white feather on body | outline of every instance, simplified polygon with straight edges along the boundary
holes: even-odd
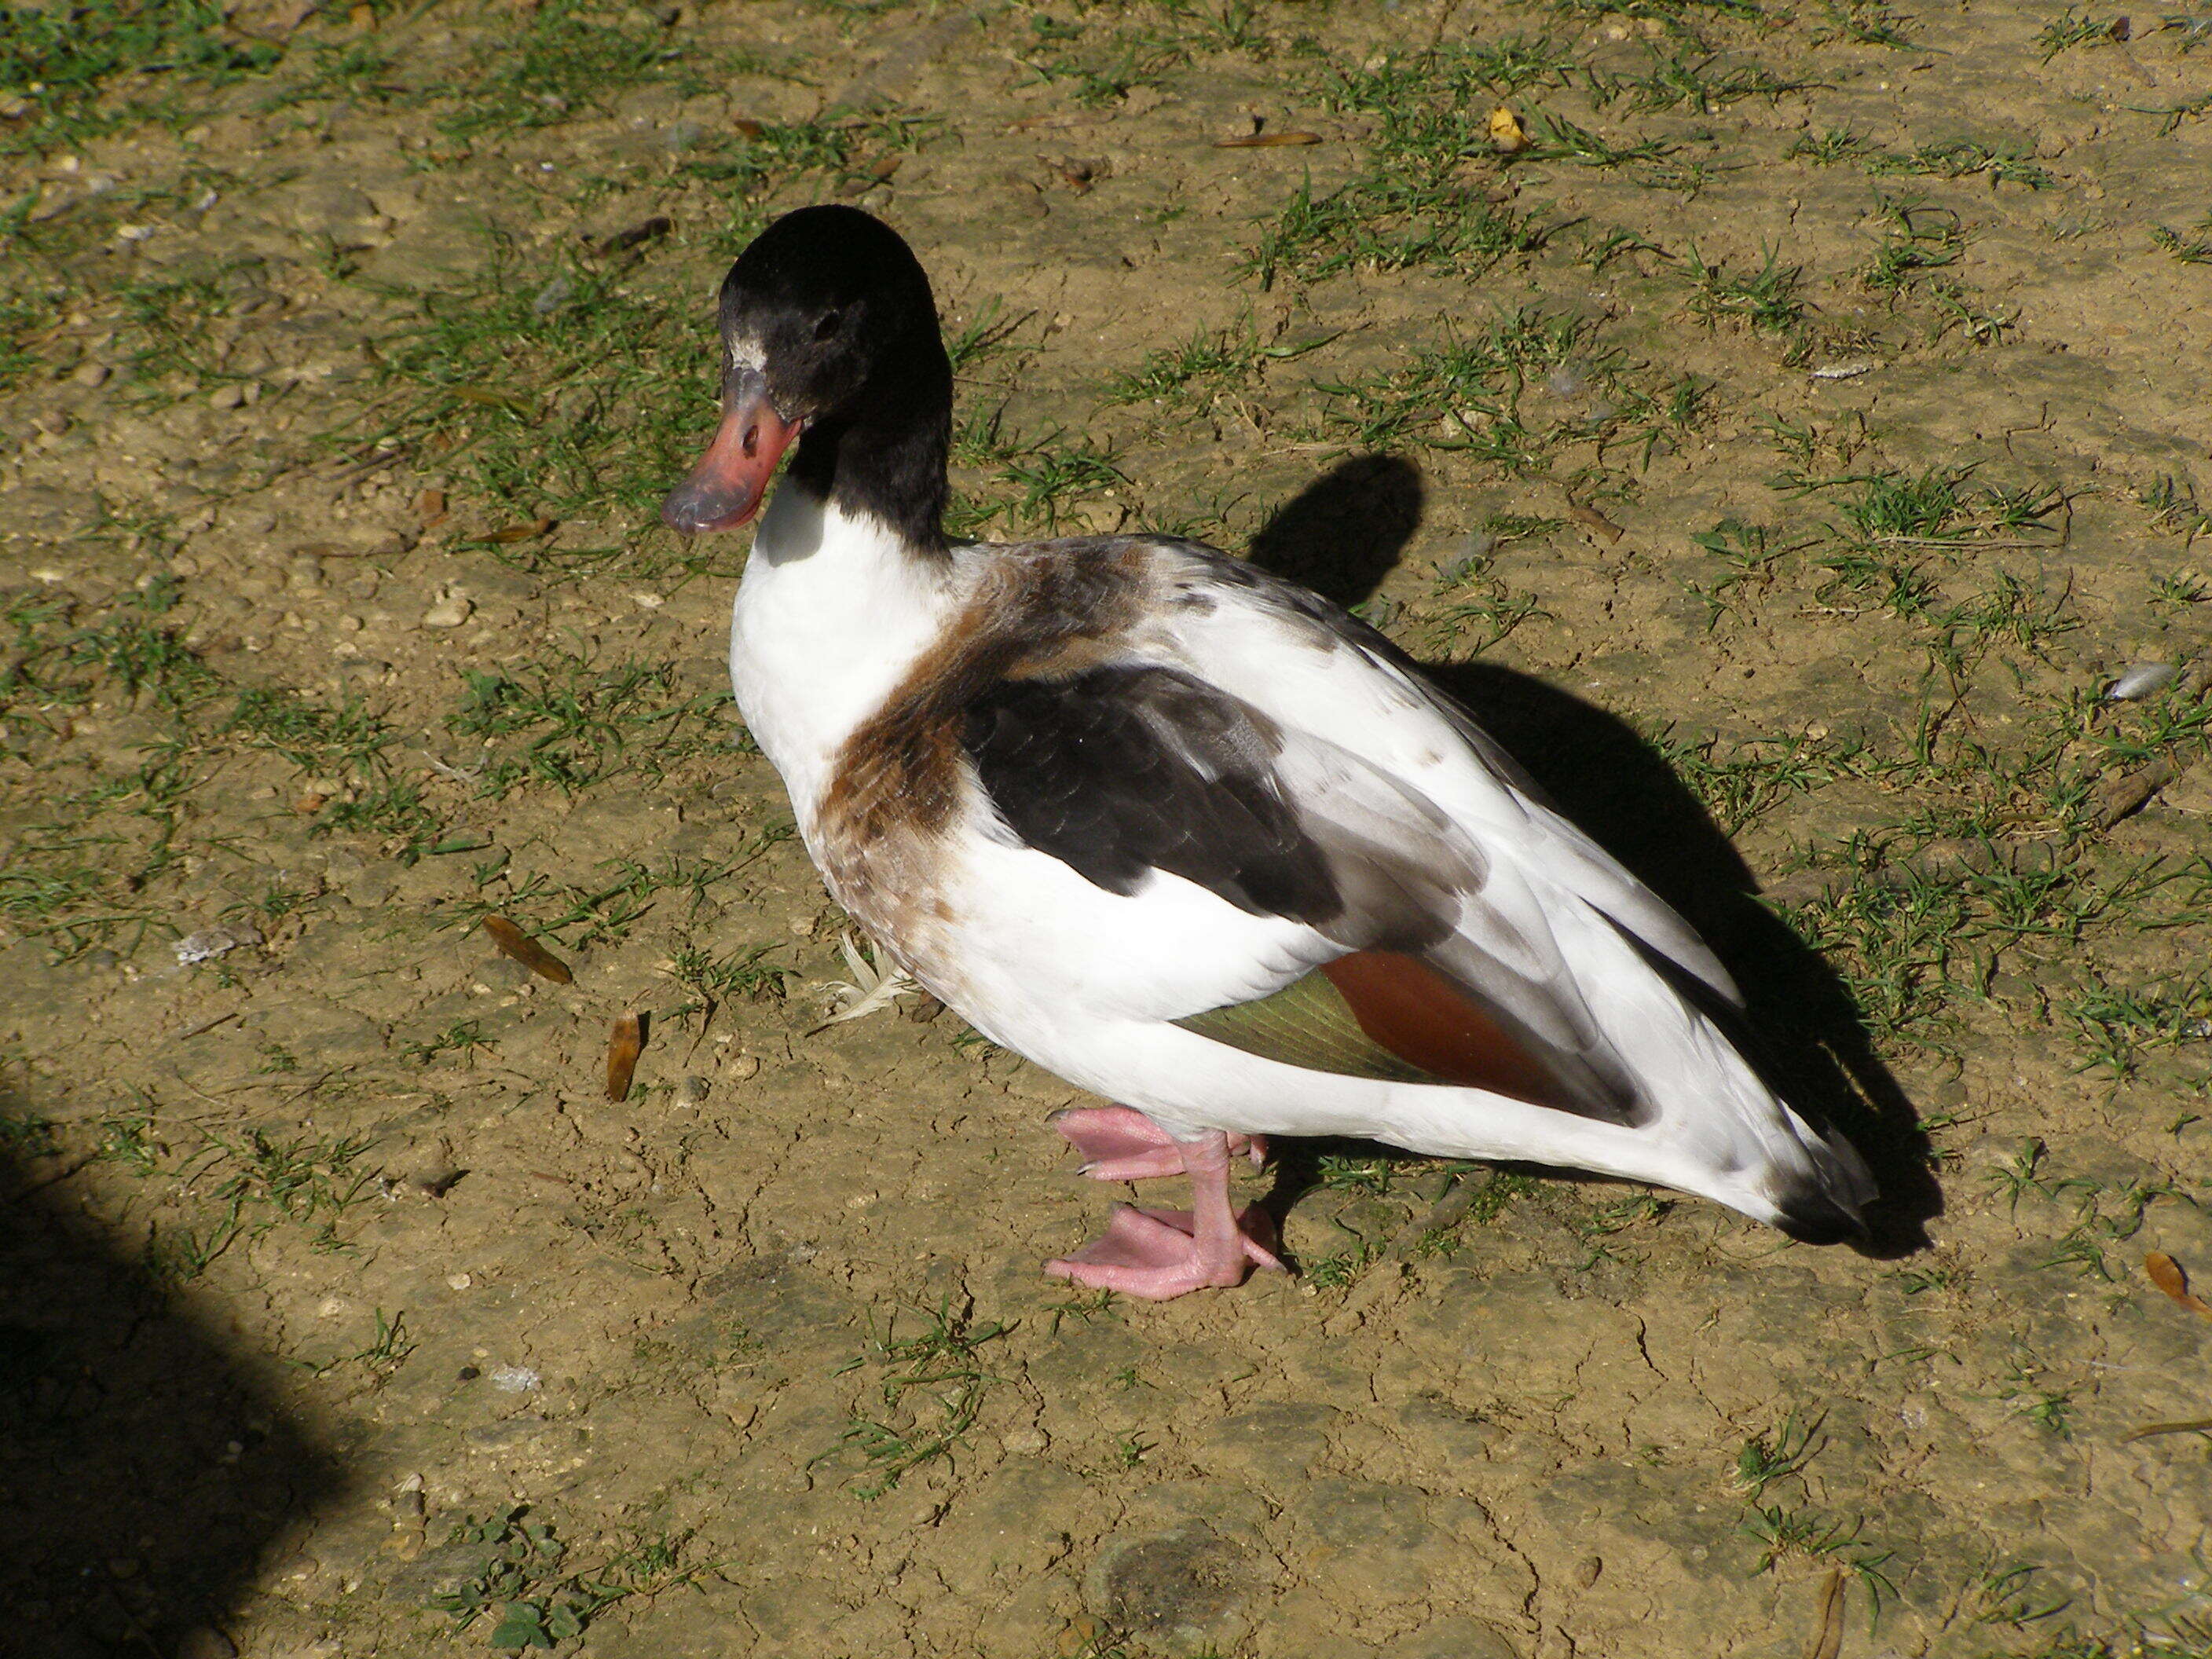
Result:
[[[912,557],[897,538],[871,518],[846,514],[789,484],[775,492],[763,513],[732,611],[731,663],[733,693],[749,731],[784,780],[809,849],[830,762],[852,732],[881,706],[960,607],[961,573],[936,569]]]

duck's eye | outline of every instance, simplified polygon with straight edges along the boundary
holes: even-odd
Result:
[[[842,319],[841,313],[834,310],[823,314],[817,321],[814,329],[814,337],[817,341],[825,340],[837,333],[842,326]]]

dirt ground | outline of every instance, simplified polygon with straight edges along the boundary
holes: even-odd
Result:
[[[0,1124],[2,1650],[52,1659],[398,1659],[531,1645],[599,1659],[1129,1659],[2212,1654],[2212,1312],[2177,1275],[2212,1276],[2212,791],[2205,643],[2212,573],[2212,13],[1884,0],[676,5],[11,3],[0,26]],[[727,699],[721,640],[744,537],[682,543],[653,514],[712,422],[710,293],[731,255],[775,211],[835,198],[887,216],[933,270],[960,369],[957,524],[975,535],[1146,526],[1216,539],[1357,605],[1470,701],[1573,813],[1693,917],[1739,973],[1781,1073],[1849,1126],[1889,1194],[1872,1249],[1807,1249],[1704,1203],[1616,1184],[1293,1145],[1248,1184],[1279,1215],[1301,1272],[1157,1307],[1069,1294],[1038,1273],[1106,1212],[1045,1122],[1075,1092],[917,1000],[823,1026],[866,983]],[[610,1030],[647,1019],[629,1097],[607,1098]],[[496,916],[574,969],[557,984],[494,948]]]

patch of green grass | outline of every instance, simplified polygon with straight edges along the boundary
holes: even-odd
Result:
[[[1855,746],[1833,739],[1805,736],[1728,743],[1716,736],[1681,738],[1670,729],[1647,737],[1668,766],[1697,794],[1728,835],[1736,835],[1788,797],[1806,793],[1856,769],[1859,752]]]
[[[1803,267],[1782,264],[1778,247],[1767,246],[1758,270],[1732,274],[1724,264],[1707,264],[1692,242],[1684,270],[1694,287],[1690,301],[1691,312],[1711,327],[1723,320],[1740,322],[1758,332],[1788,334],[1804,320],[1806,306],[1800,295],[1803,276]]]
[[[1492,1170],[1487,1175],[1464,1212],[1464,1221],[1479,1227],[1492,1224],[1516,1203],[1534,1196],[1542,1191],[1545,1184],[1540,1178],[1504,1170]]]
[[[1753,1570],[1753,1577],[1769,1571],[1785,1557],[1802,1556],[1837,1566],[1852,1574],[1868,1591],[1878,1613],[1885,1596],[1894,1600],[1899,1592],[1887,1570],[1897,1554],[1893,1549],[1881,1548],[1866,1540],[1864,1516],[1841,1518],[1808,1509],[1753,1504],[1739,1528],[1759,1547],[1761,1556]]]
[[[1954,1260],[1938,1260],[1933,1265],[1900,1269],[1893,1276],[1906,1297],[1962,1290],[1972,1282],[1972,1273],[1963,1262]]]
[[[759,228],[763,196],[778,185],[801,175],[819,177],[830,194],[852,194],[892,175],[900,157],[922,148],[945,131],[939,117],[882,112],[832,114],[808,121],[756,123],[739,134],[709,137],[685,152],[674,165],[679,176],[706,183],[735,218],[730,232],[733,242],[742,241]]]
[[[2076,1024],[2085,1067],[2118,1080],[2135,1076],[2146,1053],[2212,1039],[2212,970],[2202,970],[2138,988],[2094,985],[2067,1000],[2063,1012]]]
[[[2160,527],[2178,531],[2191,542],[2200,534],[2212,533],[2212,510],[2200,505],[2190,481],[2164,473],[2153,483],[2135,489],[2133,497]]]
[[[1319,1184],[1326,1190],[1381,1196],[1389,1194],[1401,1170],[1402,1160],[1383,1156],[1349,1157],[1340,1154],[1324,1154],[1319,1160],[1317,1169]]]
[[[384,718],[355,698],[331,707],[285,688],[250,687],[241,690],[221,733],[241,735],[249,744],[279,755],[297,769],[303,778],[336,781],[343,787],[318,807],[310,828],[315,834],[357,833],[380,837],[387,854],[409,866],[446,846],[447,834],[441,817],[424,800],[419,782],[400,774],[395,750],[399,737]]]
[[[430,1607],[450,1614],[459,1629],[496,1610],[499,1617],[485,1639],[492,1648],[548,1650],[581,1636],[606,1609],[633,1598],[647,1599],[692,1583],[713,1568],[713,1563],[684,1564],[682,1558],[692,1534],[638,1535],[594,1568],[568,1571],[570,1548],[550,1524],[532,1519],[529,1505],[517,1504],[480,1519],[468,1516],[454,1527],[447,1541],[453,1547],[476,1547],[482,1564],[454,1589],[431,1598]]]
[[[1552,9],[1570,16],[1623,18],[1662,23],[1670,37],[1703,49],[1706,40],[1698,26],[1700,22],[1736,21],[1759,24],[1771,22],[1774,15],[1758,0],[1552,0]]]
[[[214,0],[76,0],[67,6],[16,3],[0,5],[0,88],[27,100],[29,119],[16,131],[0,127],[0,154],[47,150],[117,130],[149,113],[147,104],[113,95],[118,84],[131,76],[157,77],[147,91],[185,82],[208,88],[265,73],[283,56],[281,46],[240,37],[226,27],[228,8]]]
[[[258,1239],[288,1223],[309,1227],[313,1249],[326,1252],[346,1248],[337,1230],[347,1213],[371,1193],[377,1172],[357,1166],[374,1138],[305,1134],[288,1136],[256,1127],[235,1139],[202,1129],[198,1146],[173,1171],[187,1188],[204,1191],[217,1212],[204,1224],[153,1232],[146,1247],[149,1265],[162,1276],[181,1282],[197,1278],[239,1241]],[[113,1156],[143,1175],[153,1172],[165,1147],[151,1139],[151,1119],[125,1119],[113,1130]]]
[[[2014,1359],[2005,1385],[1998,1391],[1997,1400],[2012,1407],[2014,1412],[2053,1437],[2063,1440],[2072,1438],[2073,1398],[2071,1390],[2055,1389],[2042,1384],[2043,1369],[2030,1359]]]
[[[1784,78],[1756,64],[1739,62],[1723,64],[1717,52],[1662,53],[1654,47],[1650,70],[1643,76],[1625,77],[1603,88],[1610,95],[1626,95],[1632,110],[1646,112],[1683,109],[1710,115],[1733,103],[1757,96],[1772,103],[1788,93],[1805,90],[1815,83]]]
[[[2069,5],[2061,16],[2047,23],[2037,37],[2035,44],[2041,51],[2040,61],[2045,64],[2062,52],[2078,46],[2111,41],[2115,38],[2113,20],[2098,21]]]
[[[2071,1598],[2057,1592],[2041,1589],[2032,1583],[2035,1575],[2043,1570],[2033,1565],[2017,1564],[2008,1566],[1991,1565],[1973,1586],[1974,1622],[2019,1630],[2059,1614],[2073,1604]]]
[[[1957,1001],[1969,986],[1962,945],[1966,915],[1965,901],[1953,883],[1927,878],[1908,867],[1893,881],[1861,880],[1830,898],[1814,901],[1794,911],[1791,919],[1798,933],[1840,970],[1862,1022],[1875,1037],[1935,1048]]]
[[[477,1050],[494,1047],[494,1040],[484,1036],[479,1018],[454,1020],[428,1038],[404,1045],[401,1051],[404,1056],[428,1066],[447,1054],[458,1054],[465,1060],[471,1058]]]
[[[1534,121],[1538,140],[1528,153],[1530,160],[1558,162],[1599,169],[1646,167],[1638,182],[1656,185],[1680,182],[1681,173],[1668,164],[1677,147],[1659,138],[1619,143],[1555,112],[1540,110]]]
[[[2161,118],[2157,136],[2167,137],[2177,131],[2185,122],[2200,118],[2212,111],[2212,92],[2169,106],[2123,106],[2133,112],[2157,115]],[[2185,53],[2207,39],[2212,39],[2212,30],[2191,30],[2185,33],[2182,50]]]
[[[658,778],[684,760],[714,751],[726,742],[726,732],[718,717],[731,699],[720,690],[685,696],[675,691],[673,673],[665,665],[632,661],[602,666],[577,655],[563,653],[498,672],[465,670],[462,706],[446,720],[448,731],[480,745],[483,753],[477,783],[479,797],[497,800],[525,784],[545,784],[571,794],[627,772]]]
[[[349,40],[311,42],[307,72],[275,88],[261,108],[270,112],[298,103],[337,101],[386,105],[398,101],[413,105],[422,95],[393,83],[400,70],[400,58],[372,34]]]
[[[377,342],[379,377],[392,396],[371,406],[375,412],[325,434],[325,444],[355,455],[399,451],[447,471],[493,524],[545,515],[560,520],[601,511],[641,520],[688,468],[711,422],[712,334],[708,322],[633,292],[625,278],[636,253],[603,260],[579,256],[526,274],[509,245],[495,238],[493,258],[483,273],[453,289],[389,294],[386,298],[414,307],[420,319]]]
[[[1107,385],[1108,401],[1118,403],[1152,401],[1196,403],[1195,392],[1222,392],[1255,381],[1269,363],[1293,360],[1324,346],[1337,337],[1334,334],[1301,343],[1262,343],[1249,317],[1236,328],[1200,331],[1180,344],[1150,354],[1138,368],[1113,375]]]
[[[0,1112],[0,1153],[19,1158],[57,1157],[63,1149],[52,1120],[35,1111],[10,1109]]]
[[[1109,454],[1086,440],[1056,432],[1005,461],[1000,472],[1003,481],[1022,492],[1009,509],[1018,520],[1054,531],[1072,501],[1101,495],[1127,481]]]
[[[765,960],[778,946],[760,944],[720,955],[688,945],[674,953],[665,970],[694,1000],[669,1012],[667,1018],[681,1018],[695,1012],[711,1013],[722,1004],[740,998],[754,1001],[781,1000],[787,993],[790,982],[802,976],[798,969]]]
[[[1015,47],[1012,55],[1041,84],[1066,87],[1079,105],[1098,108],[1118,101],[1139,86],[1159,87],[1166,76],[1189,61],[1184,43],[1172,35],[1114,25],[1121,21],[1102,12],[1066,21],[1042,12],[1028,17],[1028,39]]]
[[[1884,198],[1878,210],[1887,224],[1872,260],[1861,274],[1861,282],[1872,291],[1896,295],[1911,288],[1927,272],[1955,265],[1964,255],[1966,240],[1962,221],[1955,212],[1913,201]]]
[[[1382,1246],[1370,1240],[1357,1240],[1351,1249],[1316,1258],[1301,1265],[1301,1278],[1318,1289],[1343,1289],[1353,1284],[1382,1255]]]
[[[1482,183],[1501,163],[1488,133],[1489,110],[1502,98],[1567,85],[1573,75],[1571,51],[1564,42],[1518,37],[1501,42],[1458,41],[1367,64],[1328,64],[1319,71],[1314,93],[1326,106],[1376,124],[1362,172],[1337,189],[1319,194],[1305,181],[1266,228],[1245,265],[1267,286],[1285,272],[1316,280],[1343,270],[1425,268],[1472,277],[1542,247],[1556,228],[1541,210],[1522,214],[1494,199]],[[1546,159],[1597,166],[1621,166],[1662,161],[1663,145],[1613,145],[1547,113],[1537,122],[1543,140],[1522,160]]]
[[[1589,462],[1559,481],[1571,489],[1601,477],[1609,453],[1625,452],[1643,464],[1696,425],[1704,414],[1706,384],[1691,377],[1674,377],[1598,342],[1591,319],[1531,307],[1499,314],[1444,347],[1413,351],[1394,370],[1319,386],[1327,399],[1322,423],[1362,449],[1419,447],[1459,453],[1510,474],[1544,474],[1569,446],[1591,445]]]
[[[919,1334],[900,1337],[896,1311],[878,1332],[870,1318],[867,1351],[836,1369],[838,1376],[867,1368],[880,1402],[879,1414],[855,1411],[836,1443],[810,1460],[810,1465],[842,1455],[857,1455],[864,1469],[859,1496],[875,1498],[892,1490],[914,1468],[950,1455],[979,1420],[986,1389],[999,1378],[983,1368],[977,1353],[986,1344],[1006,1334],[1011,1327],[1002,1323],[975,1325],[947,1299],[933,1310],[919,1310],[923,1322]]]
[[[1772,1432],[1751,1436],[1742,1444],[1729,1477],[1730,1487],[1755,1504],[1774,1481],[1798,1474],[1826,1443],[1817,1438],[1824,1417],[1819,1414],[1805,1419],[1793,1410]]]
[[[1433,592],[1421,606],[1428,647],[1462,658],[1478,656],[1500,642],[1528,619],[1548,615],[1532,595],[1512,588],[1492,572],[1492,554],[1469,555],[1438,573]]]
[[[1553,228],[1464,188],[1449,164],[1425,173],[1397,172],[1386,163],[1349,184],[1319,197],[1305,181],[1266,231],[1245,265],[1267,289],[1287,270],[1314,281],[1351,270],[1386,271],[1426,266],[1476,276],[1510,257],[1535,252],[1549,239]]]
[[[1778,562],[1806,544],[1784,544],[1775,539],[1769,526],[1748,524],[1731,515],[1718,521],[1711,531],[1692,533],[1691,541],[1705,550],[1719,566],[1721,573],[1709,584],[1691,583],[1690,587],[1707,606],[1707,629],[1712,631],[1728,615],[1742,608],[1749,599],[1771,589]]]
[[[711,54],[638,12],[622,13],[592,0],[544,0],[524,15],[523,22],[485,34],[475,46],[466,76],[437,90],[456,106],[436,124],[447,136],[463,140],[496,137],[564,122],[581,113],[611,114],[612,98],[625,89],[659,83],[686,97],[715,90],[732,75],[760,67],[750,61]]]
[[[2057,186],[2057,178],[2016,148],[1996,145],[1963,137],[1933,143],[1906,152],[1887,150],[1844,128],[1830,128],[1819,134],[1801,136],[1784,152],[1787,157],[1804,159],[1821,167],[1850,163],[1875,176],[1918,175],[1950,179],[1986,175],[1994,182],[2018,184],[2035,191]]]
[[[2154,226],[2149,233],[2154,245],[2181,263],[2188,264],[2212,264],[2212,235],[2204,233],[2212,233],[2212,215],[2209,215],[2194,228],[2195,234],[2185,234],[2163,225]]]
[[[1814,27],[1810,42],[1815,46],[1834,42],[1882,46],[1895,50],[1911,50],[1914,43],[1904,30],[1910,20],[1900,15],[1886,0],[1821,0],[1821,20]]]

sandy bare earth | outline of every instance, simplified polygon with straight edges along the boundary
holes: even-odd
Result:
[[[1955,0],[1617,0],[991,4],[154,3],[8,4],[0,33],[0,1650],[49,1659],[405,1659],[533,1645],[595,1659],[1993,1656],[2212,1654],[2212,1307],[2211,1195],[2212,12]],[[1280,1219],[1300,1272],[1158,1307],[1068,1294],[1038,1273],[1106,1212],[1044,1121],[1076,1093],[917,999],[823,1028],[866,981],[727,700],[720,636],[744,538],[680,543],[653,515],[712,421],[709,295],[729,257],[775,211],[830,198],[886,215],[931,266],[960,366],[957,524],[975,535],[1148,526],[1202,536],[1323,587],[1434,665],[1585,824],[1698,921],[1746,983],[1780,1070],[1864,1146],[1889,1194],[1870,1250],[1801,1247],[1716,1208],[1629,1186],[1295,1144],[1247,1184]],[[647,1020],[629,1097],[605,1097],[610,1030]],[[497,916],[574,969],[558,985],[493,947]]]

